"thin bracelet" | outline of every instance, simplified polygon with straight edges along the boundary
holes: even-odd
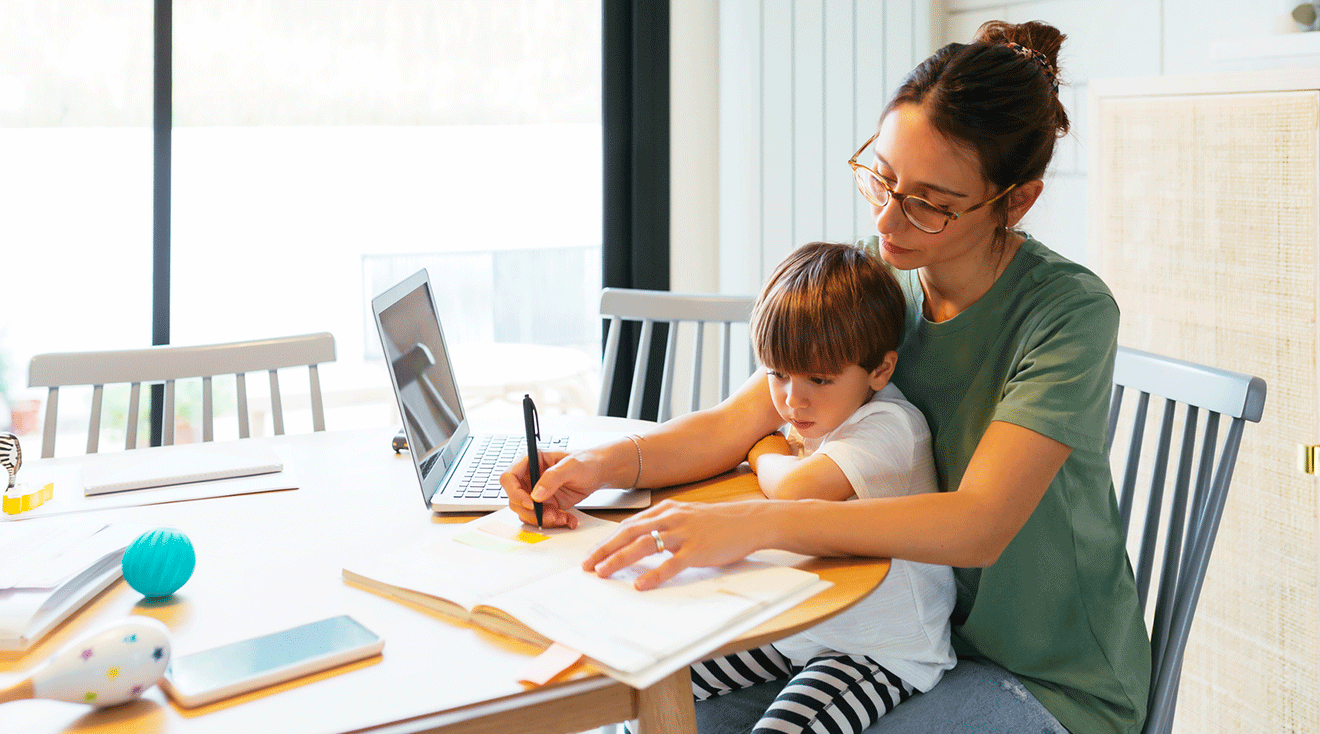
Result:
[[[629,489],[634,489],[638,486],[642,469],[642,457],[639,440],[640,436],[636,434],[629,434],[627,437],[633,442],[636,448],[637,456],[637,473],[633,483]]]

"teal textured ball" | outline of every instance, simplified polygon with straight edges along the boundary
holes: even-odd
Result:
[[[172,528],[160,528],[142,534],[127,547],[122,560],[123,576],[130,586],[147,597],[161,597],[170,595],[182,587],[192,574],[195,564],[195,553],[190,539],[183,533]]]

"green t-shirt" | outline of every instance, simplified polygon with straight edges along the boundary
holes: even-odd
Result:
[[[958,592],[952,622],[954,647],[960,656],[984,656],[1015,674],[1070,732],[1138,732],[1145,717],[1152,655],[1121,533],[1106,446],[1107,421],[1119,312],[1111,293],[1097,276],[1028,238],[990,290],[968,309],[950,320],[936,324],[922,317],[924,297],[916,271],[895,271],[907,297],[908,315],[893,381],[926,416],[930,426],[940,490],[955,491],[977,445],[992,420],[1020,425],[1072,447],[1071,453],[1030,518],[993,565],[983,569],[954,569]],[[874,251],[876,239],[864,243]]]

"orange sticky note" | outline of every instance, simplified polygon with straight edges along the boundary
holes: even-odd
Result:
[[[577,652],[558,643],[554,643],[534,659],[519,673],[518,682],[539,686],[545,684],[574,665],[583,658],[582,654]]]

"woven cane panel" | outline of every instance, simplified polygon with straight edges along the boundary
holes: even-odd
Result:
[[[1316,92],[1112,99],[1101,101],[1099,177],[1098,268],[1118,300],[1122,313],[1120,344],[1257,375],[1269,384],[1263,422],[1248,425],[1185,659],[1174,730],[1184,732],[1320,732],[1317,696],[1318,625],[1316,483],[1296,470],[1296,446],[1317,441],[1316,284],[1318,226],[1317,141],[1320,118]],[[1164,401],[1152,400],[1147,442],[1152,442]],[[1115,445],[1115,460],[1123,458],[1121,435]],[[1138,515],[1131,534],[1140,534]]]

